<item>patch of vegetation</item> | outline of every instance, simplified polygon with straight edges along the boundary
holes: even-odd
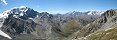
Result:
[[[106,31],[99,32],[91,35],[89,38],[91,40],[117,40],[117,27]]]
[[[70,34],[74,32],[74,31],[78,29],[79,25],[79,23],[77,21],[73,20],[72,20],[67,23],[66,24],[64,28],[64,33]]]

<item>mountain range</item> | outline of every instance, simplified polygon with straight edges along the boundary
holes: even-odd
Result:
[[[75,12],[77,11],[70,12],[63,14],[51,14],[47,12],[38,12],[28,7],[22,6],[21,7],[15,8],[13,8],[4,12],[1,14],[0,15],[0,32],[3,32],[0,35],[0,39],[3,40],[12,40],[10,39],[15,40],[112,40],[110,39],[115,40],[117,40],[116,37],[117,39],[116,33],[117,29],[116,31],[117,23],[116,25],[117,21],[116,23],[117,15],[117,9],[112,9],[105,11],[95,11],[79,12]],[[106,36],[111,36],[112,34],[112,37],[108,37]],[[107,34],[109,35],[106,35]],[[98,36],[99,35],[101,36]]]

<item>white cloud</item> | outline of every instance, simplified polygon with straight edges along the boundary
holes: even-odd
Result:
[[[6,5],[9,4],[4,0],[0,0],[2,2]]]

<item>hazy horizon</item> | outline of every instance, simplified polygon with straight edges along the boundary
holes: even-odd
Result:
[[[98,10],[102,11],[103,10],[116,9],[117,7],[116,3],[117,5],[117,0],[1,0],[0,5],[0,10],[1,8],[0,13],[1,13],[6,10],[8,10],[14,7],[26,6],[35,10],[39,12],[45,11],[55,13],[59,13],[57,12],[62,13],[63,13],[71,11],[88,11],[92,10],[90,11],[94,10]]]

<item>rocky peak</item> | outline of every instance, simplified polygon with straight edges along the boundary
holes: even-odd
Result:
[[[104,12],[105,13],[101,15],[103,16],[108,17],[116,16],[117,14],[117,10],[116,10],[110,9],[112,10],[106,10],[108,11]]]
[[[22,6],[18,8],[16,8],[16,7],[11,9],[11,10],[3,12],[1,15],[3,15],[0,19],[2,19],[3,17],[4,20],[2,26],[1,27],[2,32],[3,31],[12,37],[12,38],[18,35],[23,34],[29,34],[34,31],[35,31],[36,23],[31,19],[35,18],[38,12],[33,10],[33,9],[23,6]],[[4,17],[5,17],[6,18],[4,18]]]
[[[32,18],[36,17],[36,16],[38,12],[33,10],[33,9],[23,6],[19,7],[20,8],[17,7],[13,8],[8,11],[3,12],[2,15],[4,15],[3,18],[4,16],[8,17],[8,15],[13,14],[12,16],[16,18],[20,18],[26,20],[30,18]]]

